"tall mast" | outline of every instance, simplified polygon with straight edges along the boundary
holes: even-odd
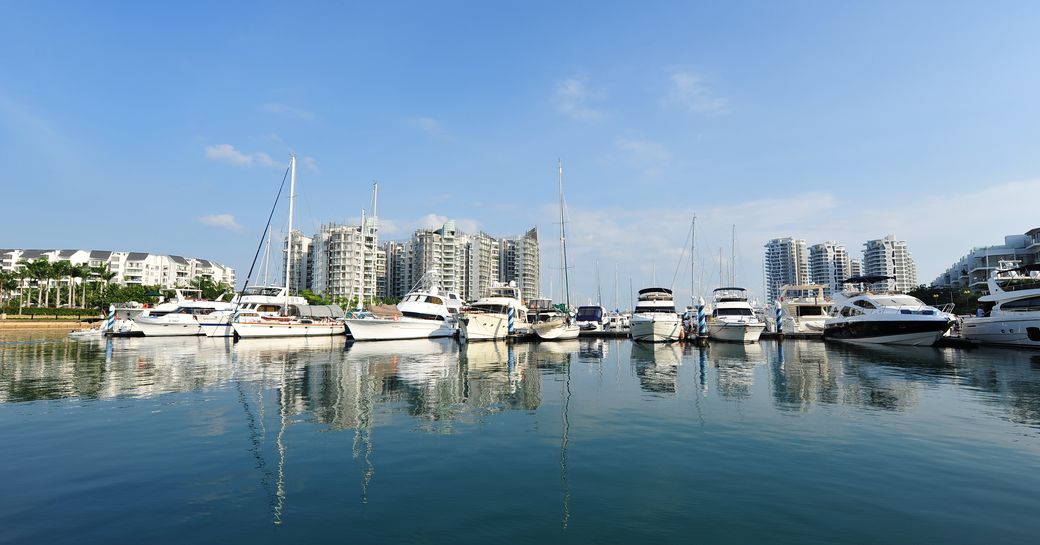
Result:
[[[270,251],[271,243],[272,229],[270,225],[268,225],[267,233],[267,237],[265,251],[263,260],[264,262],[264,286],[270,286],[269,279]]]
[[[732,225],[731,246],[731,254],[730,277],[731,277],[730,284],[731,286],[735,286],[736,282],[735,277],[735,224]]]
[[[600,273],[599,264],[596,260],[596,266],[597,288],[597,305],[602,307],[602,296],[600,278]]]
[[[560,238],[562,265],[562,275],[564,286],[566,308],[568,313],[570,309],[569,278],[566,246],[564,204],[562,160],[558,160],[559,179],[560,217]]]
[[[691,279],[691,300],[694,300],[694,306],[695,304],[696,293],[695,286],[695,262],[694,258],[695,242],[695,231],[696,215],[694,214],[691,224],[691,246],[690,251]]]
[[[358,287],[358,298],[357,307],[359,310],[363,308],[362,301],[364,295],[365,281],[366,273],[365,275],[366,235],[366,223],[365,210],[362,208],[361,215],[361,227],[360,231],[361,235],[361,274],[360,283]]]
[[[286,256],[286,272],[285,276],[286,298],[286,312],[288,311],[291,271],[293,236],[293,223],[295,195],[296,177],[296,156],[292,153],[290,163],[290,189],[289,206],[288,229],[288,240]]]
[[[616,262],[615,264],[614,290],[614,295],[615,311],[619,310],[618,285],[618,266]]]

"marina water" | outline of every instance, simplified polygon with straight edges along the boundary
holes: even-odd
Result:
[[[628,340],[585,340],[529,344],[475,343],[465,346],[449,340],[349,344],[344,338],[230,341],[207,338],[140,338],[79,342],[48,334],[0,336],[0,473],[0,543],[414,543],[1035,543],[1040,526],[1040,353],[1005,349],[872,348],[789,340],[748,345],[714,344],[706,349],[677,345],[634,345]]]

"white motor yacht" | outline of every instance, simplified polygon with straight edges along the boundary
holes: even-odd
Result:
[[[824,323],[828,318],[831,305],[831,301],[824,296],[824,286],[815,284],[805,285],[783,285],[780,290],[779,303],[782,310],[780,331],[786,334],[823,335]]]
[[[965,339],[980,343],[1019,346],[1040,347],[1040,265],[1019,266],[1014,262],[1002,262],[998,269],[992,272],[988,281],[988,294],[979,298],[981,307],[978,315],[964,318],[962,324],[962,334]]]
[[[237,311],[240,316],[265,317],[275,317],[282,314],[286,304],[306,305],[306,301],[303,297],[287,295],[285,288],[280,286],[251,286],[231,300],[235,307],[231,309],[217,311],[199,317],[203,333],[210,337],[227,337],[235,335],[232,322]]]
[[[671,289],[655,287],[641,289],[638,294],[638,301],[635,309],[630,319],[630,334],[633,341],[650,342],[671,342],[679,340],[682,333],[682,322],[676,310]]]
[[[426,338],[452,337],[458,332],[458,317],[461,301],[456,293],[444,293],[436,286],[432,285],[427,288],[414,290],[406,295],[396,306],[399,313],[389,317],[347,318],[346,323],[350,334],[355,341],[419,339]]]
[[[830,317],[825,321],[824,339],[861,343],[931,346],[951,327],[953,322],[948,314],[912,296],[903,294],[861,292],[844,294],[834,297]],[[863,276],[850,278],[844,283],[869,285],[893,278],[889,276]]]
[[[722,287],[713,290],[713,301],[711,313],[707,323],[708,335],[711,339],[722,341],[745,343],[753,343],[758,341],[765,328],[765,323],[756,316],[754,308],[748,301],[747,289],[739,287]]]
[[[226,311],[232,311],[235,305],[231,302],[199,300],[182,301],[179,306],[170,312],[158,313],[145,313],[133,318],[135,328],[147,337],[162,336],[199,336],[204,334],[202,328],[202,318],[215,312]]]
[[[474,303],[463,308],[460,314],[460,337],[467,341],[474,341],[503,339],[515,331],[528,328],[527,319],[527,308],[522,302],[520,288],[512,281],[507,284],[494,283],[489,289],[488,295],[479,299]]]

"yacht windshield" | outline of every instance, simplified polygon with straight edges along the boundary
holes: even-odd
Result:
[[[720,308],[716,309],[714,314],[717,316],[751,316],[754,314],[750,308]]]
[[[602,318],[603,312],[602,308],[595,306],[583,306],[578,308],[576,315],[576,321],[600,321]]]

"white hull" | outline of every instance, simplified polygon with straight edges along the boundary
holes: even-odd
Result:
[[[933,346],[943,334],[945,331],[933,332],[922,332],[859,338],[827,338],[830,340],[850,343],[855,344],[888,344],[912,346]]]
[[[535,324],[532,328],[540,340],[571,340],[578,339],[581,329],[578,325],[566,325],[562,323],[558,323],[548,322],[550,323]]]
[[[505,339],[508,335],[508,323],[507,316],[498,314],[468,314],[463,319],[463,323],[460,327],[460,334],[466,341],[475,341]]]
[[[753,343],[757,342],[765,328],[765,324],[716,322],[708,325],[708,332],[709,338],[720,341],[744,343]]]
[[[201,324],[201,328],[205,336],[210,337],[230,337],[234,336],[234,329],[229,321],[224,323],[205,323]]]
[[[1030,312],[1031,317],[1024,317],[1016,319],[1000,317],[964,318],[962,326],[962,335],[965,339],[983,344],[1040,347],[1040,337],[1036,340],[1031,340],[1027,328],[1035,328],[1040,329],[1040,315]]]
[[[436,320],[427,320],[403,317],[397,320],[389,319],[346,319],[347,329],[355,341],[397,340],[450,337],[454,336],[457,330],[451,322]]]
[[[296,323],[276,323],[262,322],[260,323],[234,323],[233,327],[236,334],[241,338],[305,337],[345,335],[345,326],[342,322],[302,324]]]
[[[673,319],[658,316],[651,319],[638,319],[634,317],[630,323],[630,334],[633,341],[646,342],[669,342],[678,341],[682,332],[682,325],[677,316]]]
[[[203,335],[200,325],[197,321],[186,323],[158,321],[162,317],[158,318],[138,317],[134,322],[136,330],[141,332],[147,337],[170,336],[199,336]]]
[[[786,334],[822,335],[827,317],[821,317],[817,319],[804,319],[806,318],[794,319],[789,317],[785,317],[782,322],[782,332]]]

